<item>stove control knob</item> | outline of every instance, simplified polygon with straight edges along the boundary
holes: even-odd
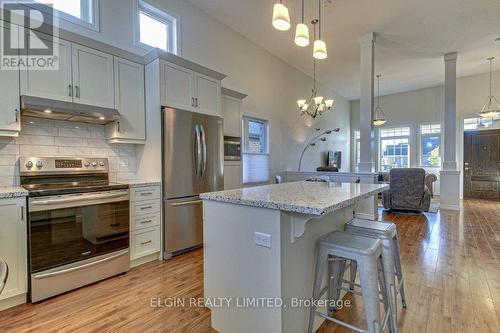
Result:
[[[93,161],[92,164],[93,167],[96,167],[97,166],[97,162],[95,161]]]
[[[40,160],[36,162],[36,167],[38,168],[42,168],[43,166],[43,161],[40,161]]]
[[[33,162],[32,161],[28,161],[25,166],[27,167],[25,168],[31,169],[33,166]]]
[[[99,166],[104,167],[105,165],[104,161],[100,161],[99,164]]]
[[[85,168],[86,167],[90,167],[91,163],[90,165],[90,161],[89,163],[88,161],[84,163]]]

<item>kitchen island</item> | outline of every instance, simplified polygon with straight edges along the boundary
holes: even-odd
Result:
[[[343,229],[345,223],[353,218],[353,208],[358,201],[368,198],[388,189],[388,185],[344,183],[293,182],[202,194],[204,221],[204,282],[206,303],[211,309],[212,327],[221,333],[242,332],[290,333],[307,331],[308,305],[312,292],[316,240],[329,232]],[[323,319],[316,317],[315,328],[319,327]]]

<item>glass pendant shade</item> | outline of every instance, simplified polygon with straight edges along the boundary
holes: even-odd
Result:
[[[298,23],[296,29],[295,40],[295,44],[300,47],[305,47],[309,45],[310,44],[309,35],[309,31],[308,26],[302,23]]]
[[[313,57],[320,60],[328,58],[327,57],[327,51],[326,44],[324,41],[320,40],[316,40],[314,43],[313,53]]]
[[[495,118],[500,117],[500,106],[498,102],[494,96],[489,96],[488,98],[488,102],[484,105],[481,111],[479,112],[479,116],[483,118]]]
[[[374,118],[373,122],[374,126],[380,126],[386,123],[387,121],[385,118],[385,116],[381,108],[382,107],[377,106],[374,113]]]
[[[309,104],[304,104],[302,107],[302,111],[306,111],[309,107]]]
[[[334,100],[332,99],[328,99],[330,100],[325,100],[325,105],[327,108],[331,108],[333,106],[334,102]]]
[[[321,96],[316,96],[315,98],[314,96],[314,101],[316,106],[318,106],[322,103],[323,99],[323,97]]]
[[[290,23],[290,19],[289,15],[288,8],[281,3],[277,3],[274,5],[273,12],[273,17],[272,24],[276,29],[281,31],[285,31],[289,30],[291,26]]]
[[[299,108],[304,108],[302,107],[306,104],[306,100],[302,99],[301,100],[297,100],[297,104]]]

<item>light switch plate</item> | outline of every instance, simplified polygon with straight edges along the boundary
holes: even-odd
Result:
[[[257,232],[255,232],[255,244],[268,248],[271,248],[272,246],[272,236],[268,234]]]

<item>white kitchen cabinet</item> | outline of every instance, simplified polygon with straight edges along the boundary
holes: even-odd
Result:
[[[37,97],[69,102],[73,102],[72,64],[72,43],[61,39],[46,35],[39,34],[38,36],[42,41],[45,40],[48,44],[54,39],[54,44],[58,49],[58,68],[55,70],[42,70],[34,68],[21,69],[20,73],[21,81],[21,95],[27,95]],[[25,39],[34,38],[33,34],[29,34],[30,30],[26,30]]]
[[[221,117],[221,99],[220,88],[221,90],[220,80],[206,75],[201,74],[193,70],[174,64],[162,60],[161,71],[161,101],[164,106]]]
[[[115,108],[120,112],[121,118],[119,121],[107,125],[107,138],[109,143],[145,143],[146,138],[145,109],[144,65],[116,57],[115,56],[114,61],[115,103]]]
[[[224,161],[224,189],[227,190],[241,188],[243,187],[242,178],[242,166],[241,161]]]
[[[194,111],[195,104],[194,103],[194,84],[192,83],[193,77],[192,71],[176,65],[164,62],[162,65],[162,105],[174,108],[177,108],[189,111]]]
[[[25,298],[27,291],[27,234],[26,211],[26,197],[18,198],[0,199],[0,255],[7,263],[9,270],[7,282],[3,291],[0,295],[0,310],[11,306],[25,302]]]
[[[2,94],[2,98],[0,98],[0,136],[18,136],[20,129],[20,115],[19,82],[19,71],[13,70],[0,70],[0,90]],[[5,35],[10,33],[10,29],[7,24],[0,26],[3,31],[1,33]]]
[[[237,137],[241,137],[241,124],[242,120],[241,105],[241,100],[230,96],[222,95],[222,111],[224,122],[224,135],[227,136]]]
[[[130,242],[131,266],[136,266],[159,258],[161,247],[161,193],[160,186],[146,186],[142,187],[134,187],[130,189]]]
[[[109,54],[90,48],[76,44],[72,44],[72,55],[73,59],[72,63],[73,71],[74,97],[74,102],[81,104],[86,104],[90,105],[110,108],[114,108],[114,86],[113,63],[113,56]]]
[[[195,77],[193,81],[195,84],[195,89],[196,93],[195,98],[195,106],[196,112],[217,116],[221,117],[221,96],[220,92],[221,90],[220,81],[200,74],[195,74]]]

